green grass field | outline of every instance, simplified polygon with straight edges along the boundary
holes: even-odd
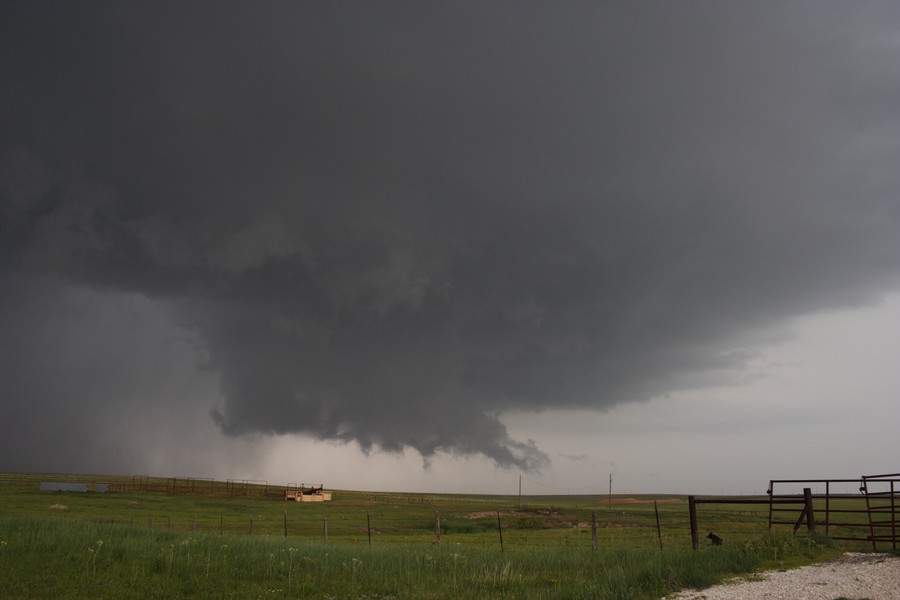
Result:
[[[725,539],[725,545],[713,548],[706,540],[696,552],[691,546],[687,503],[684,497],[613,497],[610,505],[607,496],[531,496],[520,499],[507,496],[443,495],[334,491],[333,501],[325,503],[286,502],[275,497],[198,494],[40,492],[39,481],[64,481],[63,475],[0,475],[0,598],[271,598],[659,598],[676,589],[710,584],[732,574],[748,573],[763,567],[792,567],[836,553],[824,537],[791,534],[791,527],[767,532],[767,506],[733,504],[705,505],[698,511],[701,532],[714,531]],[[71,481],[114,482],[112,477],[69,476]],[[592,515],[597,521],[596,548],[592,538]],[[436,534],[436,516],[440,516],[440,542]],[[657,499],[659,530],[653,502]]]

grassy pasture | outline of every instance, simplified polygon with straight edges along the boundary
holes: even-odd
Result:
[[[702,534],[711,529],[727,540],[724,546],[691,550],[687,503],[685,497],[617,497],[570,495],[516,497],[335,491],[332,503],[298,503],[257,496],[169,495],[162,493],[86,493],[39,492],[38,482],[65,480],[61,475],[0,475],[0,597],[7,598],[264,598],[658,598],[677,588],[709,584],[730,574],[746,572],[765,566],[794,566],[832,553],[820,539],[790,535],[790,527],[769,535],[766,505],[707,505],[698,511]],[[70,481],[113,482],[111,477],[71,476]],[[597,518],[597,550],[592,552],[591,513]],[[658,501],[662,546],[660,550],[653,499]],[[440,514],[441,544],[436,544],[435,515]]]

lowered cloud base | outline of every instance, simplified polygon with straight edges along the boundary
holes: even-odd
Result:
[[[116,2],[81,7],[11,2],[0,9],[0,74],[9,84],[0,105],[0,273],[3,279],[3,398],[29,429],[9,436],[9,468],[22,468],[41,454],[38,438],[83,439],[85,431],[103,431],[60,463],[77,468],[115,439],[109,432],[153,406],[172,420],[199,410],[227,436],[301,435],[401,455],[412,449],[428,464],[443,456],[484,457],[499,466],[539,472],[553,457],[530,435],[510,433],[508,414],[605,410],[651,400],[668,411],[664,397],[739,383],[761,348],[783,338],[792,319],[828,309],[874,304],[900,285],[898,39],[894,4],[816,6],[815,19],[802,7],[692,5],[543,7],[418,5],[410,7],[221,4],[209,9]],[[189,342],[170,356],[157,355],[161,329]],[[124,305],[137,315],[123,334]],[[61,416],[48,430],[36,415]]]

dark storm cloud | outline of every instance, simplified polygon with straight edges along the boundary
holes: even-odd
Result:
[[[383,449],[482,454],[503,465],[539,466],[548,460],[534,443],[511,440],[499,418],[504,411],[573,407],[598,408],[733,379],[759,335],[787,319],[813,310],[869,302],[897,287],[900,270],[900,210],[897,179],[900,87],[898,13],[893,4],[573,4],[437,3],[433,4],[203,3],[160,5],[117,3],[5,3],[0,34],[2,266],[9,282],[27,272],[109,292],[135,292],[165,304],[200,341],[208,366],[218,374],[223,398],[211,414],[225,433],[295,432]],[[11,318],[4,325],[24,337],[31,335]]]

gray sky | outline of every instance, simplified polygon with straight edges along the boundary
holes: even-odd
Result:
[[[900,295],[900,10],[894,2],[400,3],[224,2],[9,2],[0,5],[0,398],[0,470],[84,471],[324,482],[334,487],[452,491],[514,491],[521,472],[534,493],[558,490],[605,491],[609,472],[624,491],[761,492],[770,477],[839,477],[898,470],[897,350]]]

